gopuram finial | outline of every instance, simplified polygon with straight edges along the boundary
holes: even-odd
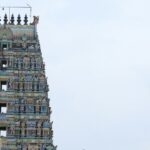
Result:
[[[4,19],[4,24],[7,24],[8,20],[7,18],[7,14],[5,14]]]
[[[14,24],[15,19],[14,21],[14,15],[12,14],[10,22],[11,25],[15,25]]]
[[[28,18],[27,14],[25,14],[24,21],[24,25],[27,25],[28,23]]]
[[[21,18],[20,13],[17,18],[17,24],[20,25],[21,25]]]

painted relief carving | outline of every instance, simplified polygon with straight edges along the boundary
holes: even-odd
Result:
[[[25,134],[25,129],[23,127],[21,130],[21,134],[24,138]]]
[[[10,133],[11,135],[15,135],[15,126],[11,126],[10,129]]]
[[[0,113],[0,120],[6,120],[6,114],[2,113]]]
[[[33,104],[34,103],[32,98],[28,98],[27,100],[27,104]]]
[[[41,134],[41,128],[38,128],[37,131],[37,136],[39,136],[40,138]]]
[[[38,105],[36,105],[36,112],[39,113],[40,111],[40,106]]]
[[[20,121],[18,121],[20,120],[16,121],[15,125],[17,126],[15,127],[20,127]]]
[[[24,106],[20,106],[20,112],[23,113],[25,112],[25,107]]]
[[[26,105],[26,112],[29,113],[34,113],[34,105]]]
[[[21,127],[24,128],[25,128],[26,124],[24,121],[21,123]]]
[[[46,128],[50,127],[49,126],[49,121],[44,121],[43,123],[43,127]]]

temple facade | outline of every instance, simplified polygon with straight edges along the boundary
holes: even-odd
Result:
[[[5,14],[4,19],[0,25],[0,149],[3,150],[56,150],[56,146],[53,145],[53,136],[52,123],[50,119],[51,112],[50,101],[48,94],[49,88],[47,83],[47,79],[45,73],[45,66],[43,60],[39,41],[37,31],[37,25],[39,18],[35,16],[32,23],[28,23],[28,18],[26,14],[22,20],[20,15],[16,18],[12,15],[9,20]]]

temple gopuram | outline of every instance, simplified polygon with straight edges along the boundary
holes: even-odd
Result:
[[[50,118],[51,114],[50,100],[48,97],[48,93],[49,89],[45,72],[45,66],[43,60],[41,51],[40,44],[37,32],[37,25],[40,18],[33,16],[33,22],[29,23],[27,14],[23,18],[19,15],[15,18],[13,14],[9,18],[6,13],[1,21],[0,28],[0,150],[56,150],[56,146],[53,145],[53,136],[52,123]]]

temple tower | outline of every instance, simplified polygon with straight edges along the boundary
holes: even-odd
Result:
[[[53,138],[52,123],[50,119],[51,112],[50,101],[48,97],[48,92],[49,90],[45,73],[45,67],[42,56],[41,51],[40,45],[37,32],[37,25],[39,18],[35,16],[32,23],[28,23],[28,17],[26,14],[23,19],[19,14],[16,19],[13,14],[8,18],[6,13],[0,25],[0,149],[5,150],[56,150],[56,148],[53,144]]]

